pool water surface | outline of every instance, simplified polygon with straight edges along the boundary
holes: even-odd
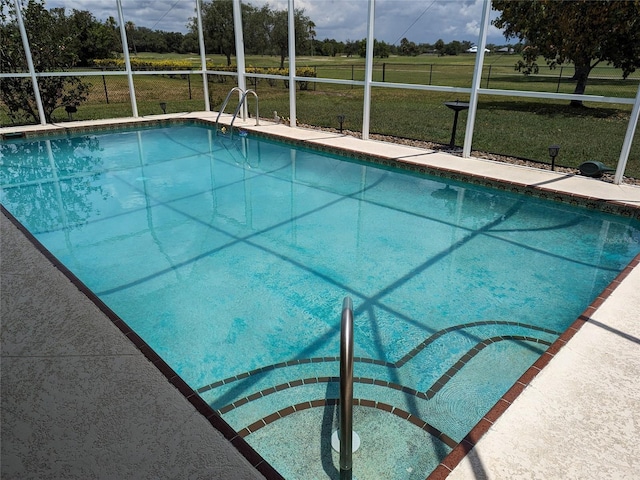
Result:
[[[287,478],[337,478],[337,457],[327,442],[336,426],[340,313],[344,296],[353,298],[355,355],[355,427],[363,442],[353,461],[355,478],[425,478],[516,381],[640,251],[640,224],[634,220],[467,184],[385,168],[254,137],[221,137],[201,124],[6,141],[0,144],[1,201],[42,243],[147,342],[204,399],[269,462]]]

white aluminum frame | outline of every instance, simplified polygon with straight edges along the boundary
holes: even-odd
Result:
[[[132,71],[129,53],[128,44],[126,33],[124,17],[122,9],[121,0],[116,0],[119,21],[120,23],[120,29],[123,52],[125,63],[125,68],[128,80],[130,98],[132,109],[132,114],[134,118],[139,117],[138,112],[133,79],[133,73]]]

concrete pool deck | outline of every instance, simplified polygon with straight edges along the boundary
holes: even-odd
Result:
[[[271,473],[257,458],[246,459],[185,397],[75,284],[29,241],[4,215],[0,215],[1,384],[2,390],[1,479],[58,478],[260,478]],[[586,322],[515,398],[501,400],[503,412],[497,419],[485,420],[485,432],[465,458],[438,469],[431,478],[470,479],[541,478],[613,479],[638,478],[640,460],[636,454],[640,433],[640,389],[636,388],[640,370],[640,267],[626,269],[624,278],[586,310]],[[540,189],[608,201],[640,208],[640,187],[615,185],[594,179],[480,160],[323,132],[270,124],[258,127],[240,123],[245,128],[325,146],[404,161],[429,168],[440,168]],[[114,123],[110,122],[65,122],[64,127]],[[214,113],[180,117],[215,119]],[[34,131],[54,130],[57,126],[33,127]],[[23,128],[0,129],[0,133],[27,130]],[[142,119],[125,119],[122,124],[139,123]],[[164,114],[153,119],[178,117]]]

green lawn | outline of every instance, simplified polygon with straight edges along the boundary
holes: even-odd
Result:
[[[586,160],[598,160],[614,167],[617,162],[627,126],[631,105],[589,103],[583,108],[570,107],[567,102],[499,96],[480,95],[473,142],[473,149],[547,162],[547,146],[556,143],[562,145],[556,164],[575,167]],[[372,88],[370,132],[449,144],[454,113],[444,106],[444,102],[457,99],[467,101],[467,95],[404,89]],[[475,56],[440,57],[430,55],[417,57],[395,57],[375,60],[373,76],[375,81],[471,87]],[[309,82],[308,90],[299,90],[297,96],[298,123],[338,128],[337,114],[346,115],[344,129],[362,131],[363,87]],[[199,111],[204,109],[202,75],[194,74],[186,76],[135,75],[134,82],[140,115],[161,114],[160,102],[166,102],[168,112]],[[574,84],[568,80],[574,71],[569,67],[553,70],[541,68],[540,75],[525,77],[512,68],[518,56],[490,54],[486,58],[481,87],[571,93]],[[95,76],[86,78],[92,85],[90,99],[79,107],[74,119],[92,119],[131,116],[127,79],[123,76]],[[364,76],[364,60],[358,57],[297,57],[296,66],[314,66],[318,77],[362,80]],[[630,79],[623,81],[620,72],[612,68],[601,68],[593,72],[586,94],[635,98],[640,77],[638,72]],[[261,117],[270,118],[275,110],[282,116],[288,116],[289,95],[284,81],[269,82],[263,78],[247,84],[258,92]],[[234,77],[221,77],[209,79],[211,109],[218,110],[228,91],[236,85]],[[636,132],[626,176],[640,177],[640,134]],[[279,57],[251,56],[246,58],[246,66],[278,67]],[[139,54],[138,58],[190,59],[196,69],[200,63],[198,55],[152,55]],[[455,143],[463,145],[467,113],[461,112]],[[225,65],[226,59],[221,56],[207,56],[213,64]],[[59,122],[67,119],[65,109],[60,108],[54,115]],[[0,113],[0,121],[4,126],[9,123],[4,108]],[[255,112],[252,101],[250,111]]]

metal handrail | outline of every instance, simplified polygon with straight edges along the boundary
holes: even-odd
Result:
[[[340,427],[339,433],[340,445],[340,467],[341,471],[350,471],[352,467],[352,444],[353,428],[352,424],[353,402],[353,307],[351,297],[345,297],[343,301],[343,306],[341,318],[340,368],[340,415],[339,419]]]
[[[237,106],[232,119],[230,126],[231,132],[231,137],[233,133],[233,124],[243,104],[245,103],[247,95],[250,93],[255,97],[256,101],[256,126],[259,126],[259,108],[258,95],[253,89],[249,89],[244,92]],[[246,121],[246,119],[243,110],[243,121]]]
[[[241,88],[237,87],[233,87],[228,93],[220,109],[216,118],[215,124],[216,130],[217,132],[217,129],[220,117],[227,105],[233,92],[236,91],[240,92],[240,94],[243,94],[243,90]]]
[[[233,124],[242,106],[246,102],[246,97],[250,92],[255,97],[256,101],[256,126],[259,126],[259,107],[258,96],[256,92],[252,89],[244,91],[238,87],[233,87],[229,92],[226,97],[220,109],[216,118],[215,124],[216,132],[218,131],[218,125],[220,117],[227,105],[233,92],[237,90],[240,94],[240,99],[236,108],[233,115],[230,125],[230,136],[234,135],[233,134]],[[246,121],[246,115],[243,114],[243,121]]]

